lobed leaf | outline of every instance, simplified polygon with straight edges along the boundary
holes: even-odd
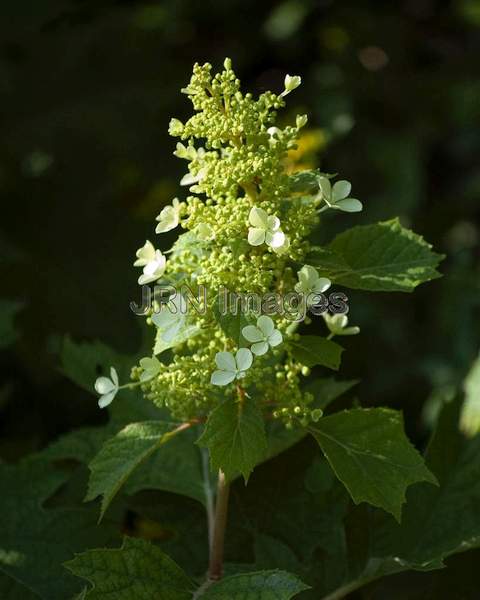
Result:
[[[211,465],[214,470],[221,469],[228,480],[232,480],[238,472],[242,473],[246,481],[255,466],[265,458],[267,451],[267,442],[262,414],[258,406],[252,399],[246,397],[240,402],[228,400],[213,410],[208,419],[204,432],[197,442],[200,446],[206,447],[210,450]]]
[[[376,408],[374,409],[354,409],[345,411],[323,418],[310,430],[322,449],[330,464],[338,477],[344,484],[356,504],[364,501],[384,509],[392,514],[400,522],[402,505],[405,501],[405,491],[409,485],[422,481],[437,483],[435,476],[427,469],[421,456],[411,444],[405,435],[403,428],[403,420],[399,412],[388,409]]]
[[[159,421],[151,421],[130,424],[105,443],[102,448],[89,465],[91,473],[86,501],[92,500],[102,494],[100,521],[107,508],[118,491],[135,469],[175,434],[172,424]]]
[[[354,227],[338,235],[325,249],[315,248],[306,258],[306,262],[316,267],[322,275],[331,279],[334,283],[355,289],[374,291],[399,291],[410,292],[421,283],[441,277],[436,268],[444,256],[431,251],[431,246],[420,236],[402,226],[397,218],[385,222]]]
[[[316,365],[324,366],[334,370],[338,370],[341,362],[341,355],[344,349],[337,343],[320,336],[308,335],[302,335],[299,341],[293,341],[289,343],[294,358],[307,367],[312,367]]]
[[[289,600],[301,592],[310,588],[298,578],[298,577],[288,572],[277,570],[270,571],[261,571],[250,573],[244,573],[227,577],[207,588],[206,592],[198,596],[204,600]]]
[[[107,596],[119,600],[191,600],[194,587],[190,579],[180,567],[157,547],[141,539],[126,537],[120,549],[94,549],[78,555],[65,565],[72,573],[90,582],[93,586],[86,594],[86,600],[104,600]]]

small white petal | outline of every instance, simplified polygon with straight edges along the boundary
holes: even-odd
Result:
[[[273,232],[278,230],[280,226],[280,220],[278,217],[274,216],[269,216],[267,219],[267,229]]]
[[[331,184],[328,178],[322,176],[318,178],[318,183],[320,190],[322,198],[328,202],[331,200]]]
[[[336,182],[333,186],[332,191],[332,198],[334,202],[344,199],[348,197],[351,191],[351,183],[345,180],[341,180]]]
[[[112,402],[116,395],[117,390],[115,390],[107,394],[101,396],[98,401],[98,405],[100,408],[104,408],[110,404]]]
[[[317,270],[313,267],[309,265],[304,265],[301,270],[297,273],[299,281],[304,287],[305,291],[311,289],[312,286],[318,281],[319,277]]]
[[[257,228],[250,227],[248,234],[248,241],[250,245],[255,246],[259,246],[265,242],[265,230]]]
[[[285,239],[285,234],[280,229],[272,234],[268,230],[266,234],[265,238],[266,244],[273,248],[278,248],[284,245]]]
[[[185,186],[189,186],[199,182],[200,181],[200,177],[199,175],[195,176],[190,173],[188,173],[184,175],[180,181],[180,185]]]
[[[344,200],[341,200],[334,205],[334,207],[342,211],[347,212],[360,212],[363,208],[363,204],[359,200],[352,198],[348,198]]]
[[[257,320],[257,327],[260,329],[264,336],[264,338],[268,338],[271,334],[275,328],[273,320],[269,317],[265,315],[261,315]]]
[[[237,352],[235,357],[237,369],[239,371],[245,371],[249,369],[253,361],[253,357],[251,351],[246,348],[240,348]]]
[[[329,289],[331,285],[331,281],[327,278],[325,278],[319,277],[315,283],[312,287],[312,292],[317,293],[317,294],[322,293]]]
[[[222,386],[226,385],[230,383],[234,380],[236,375],[235,372],[221,370],[217,370],[212,373],[210,383],[218,386]]]
[[[154,231],[158,234],[164,233],[169,231],[175,228],[178,224],[179,223],[172,220],[164,220],[160,222],[159,222]]]
[[[268,215],[262,208],[252,207],[249,214],[249,221],[252,226],[258,228],[263,229],[267,229],[268,223]]]
[[[142,248],[138,249],[136,253],[137,260],[134,262],[134,266],[138,267],[142,267],[146,265],[150,261],[154,259],[155,253],[155,249],[152,243],[147,240]]]
[[[154,275],[150,276],[143,274],[138,278],[138,284],[141,285],[145,285],[149,283],[151,283],[157,280],[159,278]]]
[[[342,330],[342,335],[355,335],[359,333],[360,333],[360,328],[357,326],[351,326],[353,327],[348,327]]]
[[[277,254],[283,254],[288,250],[290,246],[290,242],[287,236],[285,236],[285,238],[284,242],[281,246],[273,248],[274,252]]]
[[[229,352],[218,352],[215,357],[215,361],[219,369],[226,371],[230,371],[235,372],[237,368],[233,354]]]
[[[277,346],[282,343],[283,339],[283,337],[281,333],[278,329],[275,329],[268,338],[268,343],[273,347]]]
[[[251,348],[252,353],[258,356],[260,356],[266,354],[268,350],[269,346],[267,342],[263,341],[259,342],[252,345]]]
[[[94,386],[96,391],[96,392],[101,395],[109,393],[116,389],[116,385],[108,378],[103,376],[96,379]]]
[[[345,327],[348,323],[348,317],[344,314],[335,314],[331,316],[331,321],[336,328],[340,328],[341,329]]]
[[[145,357],[140,359],[139,363],[142,368],[149,376],[153,376],[160,370],[161,364],[159,360],[155,357]]]
[[[252,343],[262,341],[264,338],[262,331],[257,327],[253,325],[247,325],[242,330],[242,334],[244,338],[248,341]]]
[[[110,370],[111,379],[117,388],[119,384],[119,380],[118,375],[116,369],[112,366]]]

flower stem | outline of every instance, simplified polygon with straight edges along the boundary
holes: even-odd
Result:
[[[215,522],[215,517],[214,494],[211,483],[210,476],[208,452],[205,448],[202,448],[202,465],[204,485],[208,530],[209,548],[211,552],[213,541],[214,530]]]
[[[223,571],[223,560],[225,532],[228,512],[229,490],[229,484],[226,480],[224,473],[219,469],[218,481],[213,537],[210,553],[210,560],[208,576],[210,580],[218,580],[222,577]]]

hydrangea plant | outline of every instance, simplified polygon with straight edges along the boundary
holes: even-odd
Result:
[[[184,123],[175,117],[169,124],[169,133],[178,140],[174,154],[185,162],[186,172],[181,182],[187,191],[160,210],[155,231],[159,236],[155,245],[148,241],[138,250],[135,266],[144,268],[138,284],[157,283],[180,289],[185,284],[194,296],[207,288],[202,310],[173,311],[156,297],[145,317],[152,330],[152,353],[131,370],[132,381],[122,387],[140,387],[145,397],[170,415],[168,422],[136,423],[108,442],[93,461],[89,497],[103,495],[102,514],[132,471],[152,452],[162,452],[163,444],[188,429],[199,429],[197,445],[209,453],[211,469],[218,479],[216,507],[208,510],[210,538],[210,565],[206,581],[194,594],[207,598],[222,576],[223,548],[230,482],[243,474],[246,483],[255,466],[308,433],[312,435],[355,503],[366,502],[390,512],[399,520],[407,486],[419,481],[436,481],[404,434],[400,413],[386,408],[356,408],[332,413],[329,406],[336,394],[322,395],[318,381],[323,369],[339,370],[344,348],[330,338],[360,334],[359,326],[348,326],[346,288],[375,292],[410,292],[419,284],[438,277],[436,267],[441,259],[421,237],[403,227],[398,219],[346,229],[325,246],[316,245],[316,233],[327,210],[335,220],[363,209],[362,202],[350,197],[351,183],[318,170],[289,172],[286,160],[308,118],[299,114],[292,125],[278,126],[277,113],[285,107],[285,98],[301,84],[301,77],[286,75],[283,92],[244,93],[228,58],[222,71],[213,75],[211,64],[195,65],[189,83],[182,91],[192,103],[194,115]],[[217,303],[224,289],[269,299],[257,310],[221,311]],[[112,379],[100,378],[96,384],[101,406],[107,406],[121,387],[113,370]],[[154,246],[163,244],[162,234],[179,227],[181,232],[172,248],[164,254]],[[293,293],[306,299],[288,311],[271,301]],[[287,598],[304,588],[298,578],[282,596],[287,574],[277,597]],[[181,291],[174,305],[175,309],[187,302]],[[336,291],[318,311],[314,310],[335,287]],[[214,597],[230,597],[228,584],[224,593]],[[279,426],[286,428],[279,443]],[[306,309],[312,309],[312,315],[304,319]],[[340,297],[344,310],[338,310]]]

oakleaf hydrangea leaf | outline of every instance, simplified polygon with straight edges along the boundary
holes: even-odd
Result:
[[[204,600],[289,600],[301,592],[310,588],[296,576],[288,572],[277,570],[271,571],[261,571],[249,573],[244,573],[227,577],[209,587],[201,597]]]
[[[94,549],[78,555],[64,565],[73,573],[91,583],[92,587],[86,596],[86,600],[103,600],[108,597],[118,600],[191,600],[195,585],[180,567],[157,547],[141,539],[135,538],[125,538],[122,548],[116,549]]]
[[[267,444],[263,419],[260,409],[252,399],[245,397],[242,401],[236,402],[229,399],[213,410],[209,417],[204,431],[197,443],[209,449],[212,469],[216,471],[221,468],[227,479],[231,480],[239,471],[247,481],[255,465],[262,461],[267,451]]]
[[[171,438],[173,428],[172,424],[159,421],[149,421],[140,423],[133,423],[124,428],[114,437],[107,441],[97,455],[89,465],[91,473],[86,501],[92,500],[102,494],[102,501],[100,519],[101,519],[113,498],[132,472],[156,450]]]
[[[302,335],[299,340],[290,342],[290,346],[292,354],[299,362],[308,367],[312,367],[316,365],[320,365],[335,370],[339,369],[341,361],[341,355],[344,349],[337,343],[322,337],[310,335]]]
[[[357,226],[338,235],[327,247],[333,254],[327,255],[322,251],[313,250],[307,257],[307,263],[317,267],[321,274],[329,277],[334,283],[355,289],[374,291],[399,291],[410,292],[421,283],[440,277],[436,269],[443,256],[431,251],[431,246],[420,236],[402,227],[397,219],[378,223],[379,224]]]
[[[379,507],[393,514],[396,519],[400,521],[402,505],[405,501],[405,491],[409,485],[422,481],[437,483],[435,476],[427,469],[421,456],[405,436],[401,414],[393,410],[381,408],[373,409],[356,409],[344,411],[321,419],[310,431],[318,442],[337,476],[344,484],[357,504],[364,501]]]

